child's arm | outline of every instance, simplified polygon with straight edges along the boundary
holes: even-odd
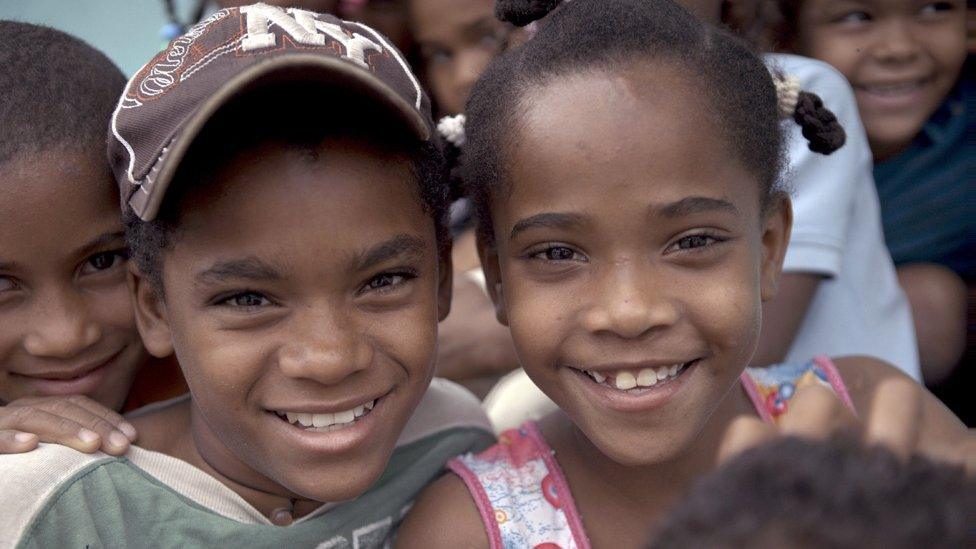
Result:
[[[976,432],[970,430],[928,390],[888,363],[871,357],[843,357],[834,361],[844,380],[856,409],[862,418],[867,417],[865,438],[869,442],[881,442],[904,454],[917,452],[935,460],[965,465],[970,475],[976,474]]]
[[[136,429],[119,414],[84,396],[74,395],[66,397],[36,397],[19,399],[0,407],[0,454],[24,453],[35,449],[39,442],[60,444],[85,453],[92,453],[99,450],[114,455],[120,455],[126,452],[130,443],[136,439]]]
[[[397,549],[425,548],[424,549],[489,548],[489,539],[475,503],[463,481],[456,474],[448,473],[428,486],[421,494],[397,531],[396,544]]]

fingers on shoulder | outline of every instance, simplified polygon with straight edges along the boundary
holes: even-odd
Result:
[[[478,509],[473,498],[461,478],[449,472],[430,485],[421,494],[398,530],[396,543],[397,549],[430,548],[489,548],[489,540]]]

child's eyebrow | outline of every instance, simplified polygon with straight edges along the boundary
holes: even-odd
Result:
[[[357,254],[354,259],[355,269],[359,271],[367,270],[377,265],[394,258],[404,256],[418,258],[425,255],[426,243],[423,239],[412,235],[401,233],[390,239]]]
[[[106,245],[120,240],[124,240],[124,234],[121,230],[114,232],[107,232],[102,234],[81,246],[74,252],[73,256],[80,256],[87,255],[92,251],[102,247]]]
[[[580,226],[583,222],[582,216],[578,214],[548,212],[550,213],[541,213],[522,219],[515,223],[510,233],[510,240],[514,239],[519,233],[532,228],[543,228],[570,229]]]
[[[230,279],[244,279],[265,281],[272,280],[281,280],[283,277],[279,271],[270,265],[254,257],[218,262],[207,269],[198,273],[195,277],[197,284],[204,285],[221,282]]]
[[[652,206],[650,211],[664,217],[675,218],[706,212],[723,211],[735,215],[739,215],[737,208],[729,201],[722,199],[700,196],[694,196],[685,198],[675,202],[660,206]]]

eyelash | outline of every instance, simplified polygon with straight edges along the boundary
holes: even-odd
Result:
[[[409,270],[389,271],[380,273],[373,277],[357,292],[361,295],[368,292],[383,294],[395,291],[400,287],[418,276],[416,271]],[[385,278],[399,278],[399,280],[380,286],[371,287],[371,284]]]
[[[570,261],[587,261],[584,255],[574,250],[571,246],[552,243],[548,243],[543,247],[532,250],[528,252],[527,257],[534,260],[543,261],[549,263],[560,263]],[[566,250],[572,255],[567,258],[554,259],[547,255],[555,250]]]
[[[0,294],[7,292],[16,290],[18,288],[18,284],[16,282],[12,277],[0,275]],[[4,284],[5,282],[9,284],[10,287],[4,289]]]
[[[244,290],[217,297],[214,301],[214,305],[236,309],[245,312],[252,312],[260,308],[266,307],[274,304],[271,300],[261,292],[248,290]],[[242,305],[234,303],[235,300],[245,297],[251,297],[253,296],[268,303],[267,304],[249,305]]]
[[[120,263],[127,261],[129,257],[128,249],[123,248],[97,253],[92,255],[85,259],[79,270],[83,273],[90,267],[95,270],[87,274],[94,274],[107,271],[115,267]],[[93,264],[95,261],[107,257],[111,258],[112,262],[107,267],[99,268]]]
[[[689,234],[678,239],[666,249],[666,253],[697,253],[701,252],[703,248],[708,248],[726,241],[726,239],[709,232],[703,232],[699,233]],[[706,242],[696,246],[681,247],[681,243],[689,243],[693,239],[701,239]]]

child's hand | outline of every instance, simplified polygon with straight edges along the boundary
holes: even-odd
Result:
[[[789,410],[780,417],[776,425],[766,423],[756,417],[744,416],[735,419],[726,430],[719,452],[719,463],[747,449],[779,436],[797,436],[820,439],[842,432],[852,433],[868,445],[882,444],[906,459],[913,454],[920,453],[934,460],[965,466],[970,474],[976,473],[976,435],[970,432],[957,439],[955,444],[921,444],[924,409],[924,393],[921,387],[908,379],[892,378],[883,381],[876,387],[869,407],[858,417],[830,390],[817,384],[802,387],[791,401]]]
[[[18,399],[0,408],[0,454],[22,453],[35,449],[39,442],[57,443],[85,453],[92,453],[99,450],[112,455],[120,455],[126,452],[131,442],[135,441],[137,434],[135,428],[119,414],[80,394],[67,397],[38,397]]]

